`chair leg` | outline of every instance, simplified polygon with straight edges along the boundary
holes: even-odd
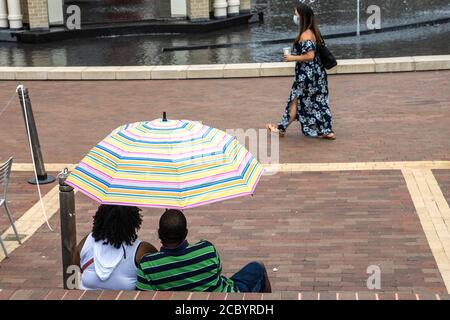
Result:
[[[8,254],[5,246],[1,238],[1,235],[0,238],[0,244],[4,252],[6,258],[8,258]]]
[[[9,219],[14,232],[16,236],[17,240],[19,244],[22,244],[21,240],[15,225],[13,217],[6,202],[5,200],[4,205],[5,208]]]

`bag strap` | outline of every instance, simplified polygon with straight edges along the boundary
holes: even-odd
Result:
[[[323,37],[322,34],[320,34],[321,42],[322,46],[323,46],[327,45],[325,43],[325,41]]]
[[[94,261],[94,259],[92,258],[89,260],[82,266],[81,270],[82,272],[86,270]]]

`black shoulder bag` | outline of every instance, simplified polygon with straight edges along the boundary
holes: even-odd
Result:
[[[337,62],[336,59],[326,45],[324,40],[321,36],[321,40],[322,40],[320,45],[318,45],[317,50],[323,65],[327,70],[331,69],[336,66],[337,66]]]

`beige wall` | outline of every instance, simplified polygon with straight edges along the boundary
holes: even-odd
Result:
[[[249,12],[251,9],[251,0],[240,0],[240,12]]]
[[[204,19],[209,19],[209,14],[210,10],[209,8],[210,0],[188,0],[187,5],[187,12],[189,19],[193,20]]]
[[[24,22],[29,23],[30,29],[49,29],[48,13],[48,9],[47,0],[21,0],[22,10],[23,15],[27,17],[26,20],[24,18]]]
[[[26,0],[20,0],[22,16],[23,16],[23,23],[27,24],[29,23],[28,16],[28,1]]]

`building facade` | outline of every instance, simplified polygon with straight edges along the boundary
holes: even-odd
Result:
[[[63,25],[63,0],[0,0],[0,28],[6,29],[19,30],[25,28],[33,30],[48,30],[51,25]]]
[[[98,0],[94,1],[86,0],[73,2],[73,5],[80,6],[81,24],[94,23],[106,23],[120,21],[137,21],[168,18],[187,19],[194,21],[205,21],[211,19],[222,19],[251,11],[251,0]],[[16,30],[24,29],[35,30],[47,30],[53,26],[64,26],[67,7],[72,5],[72,1],[68,0],[0,0],[0,28]]]

